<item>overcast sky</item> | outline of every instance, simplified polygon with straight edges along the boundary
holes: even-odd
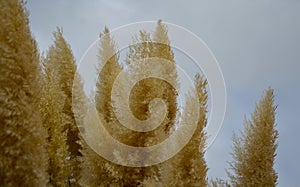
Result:
[[[300,76],[300,0],[211,0],[178,1],[170,0],[161,1],[157,0],[148,1],[128,0],[95,0],[91,1],[77,0],[72,1],[62,0],[28,0],[27,7],[30,12],[30,23],[32,31],[38,42],[41,51],[45,51],[53,41],[52,33],[58,26],[63,27],[65,37],[70,44],[74,53],[75,58],[79,60],[91,43],[95,41],[106,24],[111,29],[127,24],[139,21],[153,21],[159,19],[182,26],[196,34],[205,42],[215,55],[222,69],[227,88],[228,97],[226,116],[221,130],[217,138],[206,154],[209,170],[208,174],[210,178],[220,177],[226,179],[225,171],[231,158],[230,154],[232,146],[232,133],[243,129],[244,116],[249,117],[264,90],[270,86],[275,89],[276,102],[279,106],[277,112],[277,128],[280,134],[275,167],[279,175],[279,186],[300,186],[299,178],[300,170],[300,138],[299,134],[300,128],[299,120],[300,108],[300,90],[299,86]]]

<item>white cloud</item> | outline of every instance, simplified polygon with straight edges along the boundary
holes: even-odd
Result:
[[[298,184],[297,175],[300,171],[300,161],[295,155],[300,152],[295,143],[300,141],[300,137],[295,134],[300,131],[298,119],[300,100],[299,76],[300,62],[300,32],[299,11],[300,5],[299,1],[293,0],[286,1],[272,0],[256,0],[250,1],[234,0],[224,1],[220,0],[182,1],[132,1],[128,0],[122,1],[60,1],[56,0],[50,1],[29,0],[27,6],[31,14],[30,18],[32,30],[38,41],[41,50],[45,50],[52,42],[52,33],[56,26],[62,26],[64,30],[64,35],[71,45],[76,58],[80,58],[91,43],[97,38],[100,31],[107,25],[112,29],[122,25],[138,21],[162,19],[185,27],[193,32],[203,39],[215,54],[222,68],[228,88],[228,109],[223,128],[214,145],[208,151],[208,165],[213,169],[209,173],[211,177],[225,177],[224,167],[228,167],[224,161],[229,157],[228,152],[231,145],[231,136],[232,130],[242,129],[243,115],[252,111],[254,107],[254,102],[258,101],[263,90],[269,86],[275,87],[276,101],[279,105],[278,112],[278,128],[281,134],[276,167],[279,173],[279,186],[294,186]]]

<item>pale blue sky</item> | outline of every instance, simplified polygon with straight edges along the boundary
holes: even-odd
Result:
[[[226,162],[231,160],[230,154],[232,145],[231,137],[233,131],[237,132],[242,129],[244,116],[249,116],[263,92],[269,85],[275,89],[276,102],[279,106],[277,112],[277,125],[280,135],[275,167],[279,175],[279,186],[300,186],[298,179],[300,171],[300,150],[299,146],[300,138],[299,133],[300,129],[298,117],[300,113],[300,84],[300,1],[294,0],[202,0],[180,1],[169,0],[163,1],[156,0],[150,1],[125,0],[113,1],[95,0],[91,1],[77,0],[71,1],[55,0],[51,1],[39,0],[28,0],[27,5],[30,12],[30,22],[32,31],[38,42],[41,51],[46,50],[53,40],[52,33],[58,25],[63,27],[65,37],[71,45],[76,59],[79,60],[85,51],[103,29],[105,25],[112,29],[133,22],[155,20],[159,19],[185,27],[200,37],[205,42],[215,55],[222,69],[227,87],[228,97],[227,110],[223,126],[216,140],[207,152],[206,156],[209,168],[209,177],[213,178],[217,177],[226,178],[225,168],[229,168]]]

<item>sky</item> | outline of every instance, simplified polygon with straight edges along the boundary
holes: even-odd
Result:
[[[53,42],[52,32],[59,26],[63,28],[65,38],[69,43],[77,60],[81,58],[87,48],[95,41],[105,25],[112,29],[128,24],[141,21],[154,21],[158,19],[181,26],[191,31],[203,40],[214,54],[222,70],[227,90],[227,108],[223,125],[215,141],[206,153],[206,158],[209,169],[208,174],[209,178],[227,178],[225,169],[228,169],[228,163],[231,159],[230,153],[232,149],[232,133],[243,129],[243,122],[245,117],[249,118],[264,90],[271,86],[275,91],[275,102],[278,106],[276,118],[277,129],[280,135],[278,141],[279,145],[275,163],[275,168],[278,173],[279,186],[300,186],[298,179],[300,171],[300,147],[298,143],[300,139],[299,133],[300,129],[298,117],[300,113],[300,84],[300,1],[294,0],[194,0],[187,1],[171,0],[160,1],[156,0],[151,1],[123,0],[107,1],[101,0],[92,0],[88,1],[80,0],[69,1],[63,0],[28,0],[26,7],[30,13],[30,27],[38,43],[41,52],[45,51]]]

